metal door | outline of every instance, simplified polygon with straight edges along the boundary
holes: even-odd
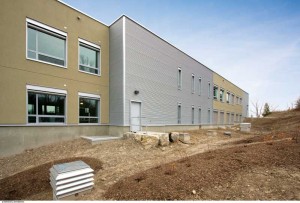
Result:
[[[141,131],[141,102],[139,102],[131,101],[131,106],[130,123],[130,130],[135,132],[140,131]]]

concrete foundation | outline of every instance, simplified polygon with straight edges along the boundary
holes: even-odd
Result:
[[[85,126],[77,125],[71,126],[67,126],[62,126],[0,126],[0,157],[11,155],[15,154],[20,153],[27,149],[36,148],[45,145],[55,143],[62,141],[75,139],[81,136],[100,135],[108,135],[108,126],[95,126],[91,125]]]

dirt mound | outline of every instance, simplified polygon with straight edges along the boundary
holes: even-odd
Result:
[[[289,141],[275,142],[271,145],[264,143],[236,147],[199,154],[174,162],[153,168],[121,180],[108,189],[104,198],[116,200],[212,200],[228,199],[235,200],[247,200],[264,199],[268,200],[275,199],[299,199],[300,185],[299,187],[300,180],[297,178],[300,166],[300,144],[290,139]],[[284,171],[279,179],[278,172],[270,173],[267,171]],[[243,179],[241,174],[249,174],[247,179]],[[260,173],[264,174],[265,179],[261,177]],[[292,176],[295,171],[296,176]],[[241,188],[242,183],[245,187]]]
[[[70,158],[58,160],[52,161],[54,162],[49,162],[16,174],[0,180],[0,200],[17,200],[24,199],[28,196],[46,191],[52,191],[49,181],[49,169],[55,164],[70,162],[74,161],[81,160],[88,164],[95,172],[99,171],[102,167],[102,163],[98,159],[83,157],[73,157],[75,158]]]

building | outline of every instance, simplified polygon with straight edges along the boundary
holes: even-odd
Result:
[[[0,42],[1,51],[0,60],[0,154],[5,155],[21,152],[25,149],[36,147],[46,144],[79,137],[83,135],[121,135],[126,131],[151,130],[165,131],[197,129],[214,125],[223,125],[241,121],[248,114],[248,93],[233,84],[199,62],[126,16],[122,16],[112,24],[108,26],[69,6],[62,2],[54,0],[29,0],[25,1],[9,0],[3,0],[0,9],[1,25]],[[227,103],[226,96],[228,91],[231,97],[235,103]]]

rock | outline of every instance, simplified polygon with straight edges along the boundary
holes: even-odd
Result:
[[[231,136],[231,132],[230,131],[226,131],[225,133],[224,131],[224,135]]]
[[[153,148],[158,146],[159,142],[159,136],[155,135],[143,135],[141,139],[141,144],[145,147],[143,148],[148,149]]]
[[[214,130],[208,130],[206,134],[209,136],[216,136],[217,134],[218,133]]]
[[[179,133],[177,132],[171,132],[169,137],[170,141],[176,143],[174,142],[178,142],[179,138]]]
[[[138,133],[132,132],[128,132],[124,134],[123,135],[124,140],[125,139],[130,139],[128,138],[133,139],[134,139],[134,140],[139,142],[140,140],[141,142],[142,136],[142,135]]]
[[[190,137],[189,133],[179,133],[179,141],[180,141],[184,143],[190,143]]]
[[[251,123],[240,123],[240,131],[243,132],[250,132],[251,127]]]
[[[163,133],[159,134],[159,145],[162,146],[168,146],[169,144],[169,135],[166,133]]]
[[[196,192],[195,190],[194,190],[192,190],[192,194],[194,194],[195,196]]]

